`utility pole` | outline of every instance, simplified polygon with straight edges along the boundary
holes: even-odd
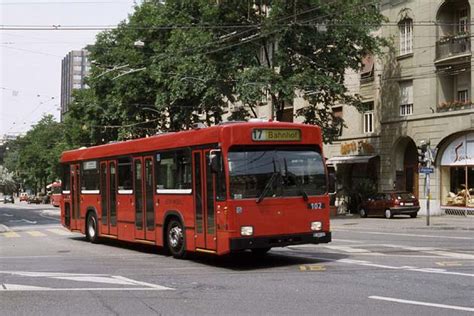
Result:
[[[433,155],[430,146],[430,141],[421,141],[421,145],[417,147],[418,149],[419,162],[420,166],[419,172],[425,174],[426,211],[427,211],[426,222],[427,226],[430,226],[430,202],[431,196],[430,189],[430,175],[434,170],[432,166],[433,160]]]

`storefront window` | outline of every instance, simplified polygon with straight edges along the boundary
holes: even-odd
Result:
[[[456,139],[448,145],[443,154],[441,164],[441,183],[442,205],[446,206],[465,207],[474,207],[474,140],[474,134],[467,134]]]

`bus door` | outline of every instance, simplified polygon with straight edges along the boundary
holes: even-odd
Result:
[[[217,250],[216,234],[215,211],[215,175],[211,172],[210,165],[210,150],[197,150],[193,152],[194,201],[195,203],[195,229],[197,238],[196,239],[196,247],[211,250]]]
[[[116,164],[115,161],[110,161],[108,162],[102,162],[100,166],[100,177],[101,211],[101,233],[104,234],[117,236],[117,202],[116,198],[117,190]]]
[[[70,177],[71,185],[71,223],[70,227],[72,231],[73,230],[80,229],[78,222],[80,219],[80,206],[81,192],[80,169],[80,164],[75,164],[71,166],[71,179]]]
[[[135,206],[135,238],[145,240],[154,241],[156,237],[155,230],[154,192],[154,187],[153,180],[154,176],[153,163],[153,158],[150,156],[142,158],[136,158],[134,161],[134,184]]]

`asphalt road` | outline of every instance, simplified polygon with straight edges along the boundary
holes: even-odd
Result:
[[[248,253],[222,257],[195,256],[189,260],[177,260],[165,255],[155,247],[108,241],[98,244],[89,244],[81,234],[69,233],[58,225],[57,209],[43,205],[1,204],[0,212],[0,315],[214,315],[317,315],[474,315],[474,218],[460,218],[446,217],[433,219],[432,227],[426,227],[424,219],[397,218],[392,220],[378,218],[360,219],[356,217],[332,220],[334,241],[327,245],[310,245],[273,249],[266,257],[257,258]]]

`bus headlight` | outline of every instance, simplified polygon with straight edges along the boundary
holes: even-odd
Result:
[[[244,236],[252,236],[253,234],[253,226],[242,226],[241,229],[241,235]]]
[[[311,230],[314,231],[318,231],[322,230],[322,222],[318,221],[314,221],[316,222],[311,222]]]

